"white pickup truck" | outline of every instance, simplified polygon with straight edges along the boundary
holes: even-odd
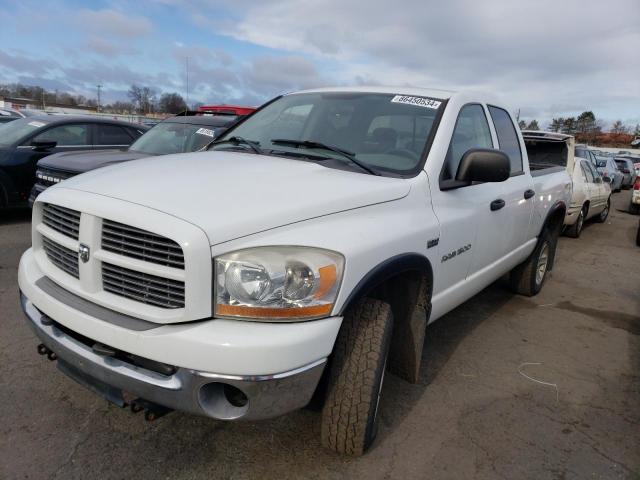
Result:
[[[507,273],[516,292],[535,296],[553,265],[556,243],[570,198],[570,180],[564,167],[531,171],[521,135],[508,111],[499,102],[480,94],[411,88],[359,87],[307,91],[279,96],[210,145],[209,151],[145,159],[84,174],[56,185],[40,195],[33,208],[32,246],[21,258],[19,274],[22,308],[41,343],[37,349],[69,376],[117,404],[145,410],[149,420],[172,408],[224,420],[269,418],[306,406],[312,398],[323,403],[321,441],[329,449],[353,455],[364,453],[376,435],[378,404],[385,368],[409,381],[417,381],[426,326]]]

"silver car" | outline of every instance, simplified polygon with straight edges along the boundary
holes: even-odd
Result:
[[[615,157],[615,163],[617,164],[618,168],[623,174],[624,176],[622,184],[622,188],[627,189],[632,187],[635,181],[636,173],[634,165],[633,160],[623,157]]]
[[[596,169],[602,176],[610,178],[610,187],[613,192],[619,192],[621,189],[624,177],[623,173],[619,170],[617,165],[613,158],[596,154]]]

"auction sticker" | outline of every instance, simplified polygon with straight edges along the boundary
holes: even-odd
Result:
[[[214,130],[203,128],[199,128],[196,132],[197,134],[213,137],[215,136]]]
[[[28,125],[38,128],[43,126],[47,124],[46,123],[35,121],[31,121],[33,122],[29,122]]]
[[[398,103],[428,108],[437,109],[441,105],[440,101],[435,100],[423,97],[409,96],[401,95],[397,95],[390,101],[393,103]]]

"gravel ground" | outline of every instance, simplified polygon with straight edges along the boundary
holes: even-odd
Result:
[[[319,414],[306,409],[277,419],[255,423],[227,423],[176,413],[149,424],[140,416],[112,406],[59,373],[53,364],[36,354],[37,341],[23,319],[19,305],[16,279],[19,256],[30,244],[29,211],[0,211],[0,404],[0,479],[147,478],[159,479],[236,478],[286,479],[291,478],[326,478],[537,479],[640,478],[640,254],[634,242],[639,219],[626,213],[630,191],[614,195],[614,208],[607,224],[587,224],[581,239],[561,238],[555,270],[540,295],[532,299],[511,295],[499,281],[429,327],[420,382],[413,386],[388,374],[383,391],[380,434],[370,453],[360,458],[344,458],[323,450],[319,443]]]

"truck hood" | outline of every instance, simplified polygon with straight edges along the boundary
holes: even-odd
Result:
[[[382,177],[325,167],[317,163],[270,156],[231,152],[203,152],[155,157],[109,167],[74,177],[52,188],[74,189],[116,198],[149,207],[185,220],[203,229],[212,245],[292,223],[373,204],[391,201],[407,196],[411,184],[405,179]]]
[[[38,162],[38,166],[58,170],[77,173],[85,172],[113,164],[147,157],[150,156],[148,154],[130,151],[114,150],[86,150],[84,151],[62,152],[48,156]]]

